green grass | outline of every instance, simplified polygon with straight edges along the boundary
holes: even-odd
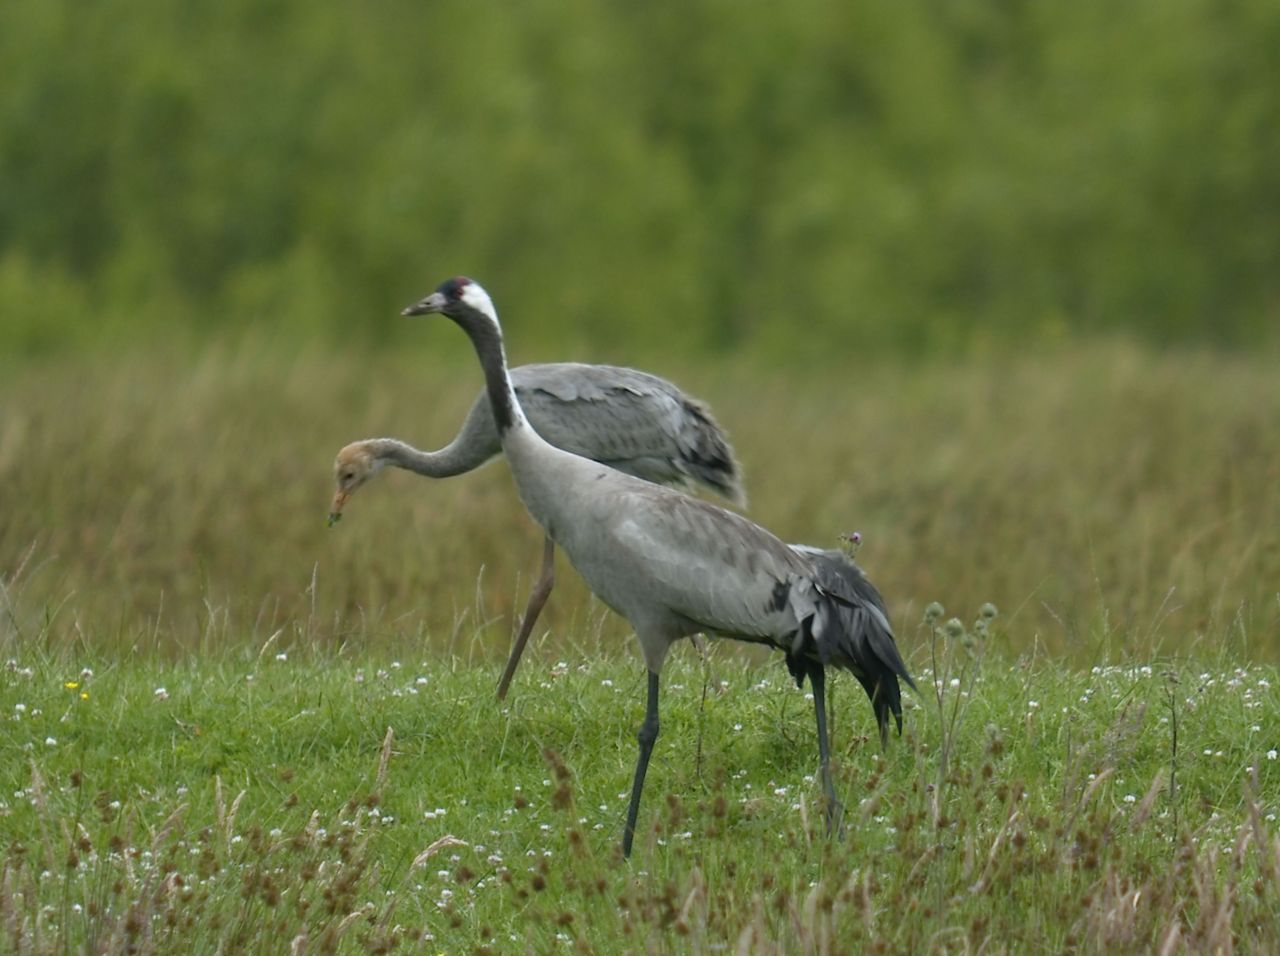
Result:
[[[6,951],[275,952],[495,951],[716,952],[942,951],[1047,952],[1145,951],[1175,941],[1188,951],[1273,951],[1280,942],[1280,864],[1277,669],[1175,660],[1069,672],[1047,659],[982,659],[980,647],[919,631],[920,642],[937,650],[940,669],[917,669],[925,695],[908,703],[905,734],[881,754],[862,690],[848,677],[833,682],[833,744],[847,833],[839,842],[823,838],[810,705],[776,660],[765,667],[713,650],[704,667],[691,650],[676,655],[665,676],[662,731],[651,767],[634,860],[623,863],[618,846],[642,708],[642,668],[620,661],[557,662],[535,647],[504,708],[492,698],[497,670],[441,660],[264,648],[172,663],[22,655],[0,675],[0,918]]]
[[[0,574],[8,589],[0,641],[17,626],[29,641],[179,654],[236,644],[257,647],[273,633],[330,646],[428,647],[479,661],[498,658],[537,565],[541,536],[522,510],[503,463],[442,483],[390,472],[355,496],[340,527],[325,529],[333,454],[347,441],[387,433],[434,448],[451,438],[479,387],[479,373],[455,328],[423,323],[413,352],[339,355],[211,346],[194,359],[157,350],[18,365],[0,376]],[[971,614],[987,599],[1004,609],[1009,652],[1040,647],[1084,667],[1126,655],[1231,651],[1242,659],[1280,659],[1280,430],[1280,381],[1273,358],[1165,352],[1102,344],[1045,355],[999,355],[952,364],[860,365],[807,379],[733,362],[654,368],[710,402],[744,461],[751,516],[788,540],[831,545],[840,532],[859,529],[866,540],[859,557],[884,593],[896,620],[912,620],[935,598]],[[593,603],[564,559],[543,621],[566,655],[626,646],[627,627]],[[513,323],[510,350],[516,362],[557,357],[530,353]]]

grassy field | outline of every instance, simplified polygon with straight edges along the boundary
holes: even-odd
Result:
[[[823,838],[811,706],[775,659],[716,643],[706,661],[682,648],[664,676],[663,722],[632,863],[617,854],[644,684],[625,624],[593,602],[563,560],[556,590],[506,708],[492,692],[540,545],[501,465],[442,484],[391,473],[358,493],[337,529],[325,529],[333,452],[352,438],[391,433],[431,448],[447,441],[479,386],[473,360],[445,330],[430,330],[421,353],[336,355],[247,346],[211,348],[194,358],[161,349],[0,367],[0,828],[0,948],[16,952],[663,952],[1212,952],[1280,949],[1279,737],[1280,582],[1280,381],[1269,358],[1147,351],[1117,344],[909,366],[847,367],[799,380],[745,365],[657,368],[711,403],[745,463],[752,516],[795,542],[832,543],[841,531],[862,531],[861,560],[888,598],[904,656],[925,693],[909,701],[904,735],[881,754],[865,697],[852,679],[834,681],[833,742],[846,815],[844,840]],[[987,636],[917,623],[935,599],[967,622],[990,600],[1004,612]]]
[[[209,348],[194,359],[154,351],[54,360],[0,369],[0,572],[9,594],[1,627],[41,643],[183,654],[236,644],[253,647],[278,631],[281,644],[433,649],[484,662],[501,656],[539,556],[540,534],[524,513],[500,462],[466,478],[434,483],[403,473],[386,474],[356,496],[341,526],[325,529],[333,454],[349,440],[387,433],[433,448],[450,439],[479,387],[479,374],[455,329],[423,324],[420,352],[291,355],[282,348]],[[993,356],[948,364],[848,366],[802,378],[735,364],[654,368],[710,402],[744,461],[751,516],[789,540],[831,545],[841,531],[860,530],[865,541],[860,556],[899,620],[917,619],[926,603],[938,599],[969,616],[986,600],[1004,609],[1009,653],[1041,649],[1081,666],[1155,653],[1233,653],[1241,659],[1280,660],[1280,430],[1280,381],[1273,356],[1155,353],[1118,344],[1027,356]],[[557,653],[576,655],[628,647],[626,626],[600,609],[561,558],[561,574],[544,619]],[[513,358],[551,358],[527,354],[512,329]]]
[[[618,845],[642,707],[643,670],[623,661],[531,661],[503,708],[493,701],[496,669],[447,660],[279,651],[276,645],[168,664],[25,653],[0,674],[0,920],[6,952],[392,952],[1135,952],[1273,952],[1280,943],[1280,775],[1276,668],[1173,663],[1065,671],[1055,663],[983,658],[982,645],[938,631],[912,635],[936,654],[937,667],[918,670],[924,694],[909,701],[904,735],[881,753],[862,691],[848,678],[833,683],[833,744],[845,815],[844,840],[823,838],[811,706],[778,663],[764,668],[715,651],[703,662],[691,650],[676,655],[666,675],[663,720],[633,861],[621,861]]]

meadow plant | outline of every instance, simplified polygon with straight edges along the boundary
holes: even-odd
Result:
[[[1170,685],[1155,665],[1102,666],[1084,673],[967,650],[938,613],[938,666],[943,692],[908,698],[905,733],[883,751],[858,686],[833,681],[835,768],[846,812],[843,839],[827,838],[805,703],[775,666],[717,658],[713,694],[700,695],[701,663],[680,654],[670,664],[664,739],[650,771],[658,797],[642,816],[633,860],[622,860],[619,844],[638,708],[635,668],[619,661],[531,662],[504,708],[492,703],[497,668],[346,656],[314,659],[282,652],[130,666],[25,653],[0,670],[0,946],[10,953],[83,952],[693,952],[1160,951],[1272,950],[1280,940],[1274,915],[1280,899],[1280,761],[1265,729],[1279,719],[1272,667],[1205,668],[1179,690],[1178,816],[1169,791],[1169,722],[1162,719]],[[705,722],[701,775],[693,762],[698,722]]]

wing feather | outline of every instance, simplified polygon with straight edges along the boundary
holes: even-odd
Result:
[[[744,501],[739,467],[724,432],[704,406],[662,378],[632,369],[613,366],[558,363],[522,366],[512,370],[512,379],[520,402],[534,429],[550,443],[646,480],[664,484],[698,483],[740,504]]]

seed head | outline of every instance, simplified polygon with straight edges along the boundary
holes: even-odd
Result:
[[[843,551],[846,556],[852,559],[857,554],[862,542],[862,535],[857,531],[841,533],[838,537]]]

